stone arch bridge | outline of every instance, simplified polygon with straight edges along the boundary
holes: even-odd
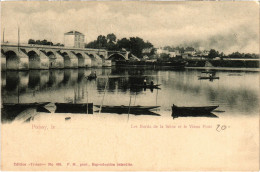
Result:
[[[3,43],[1,46],[1,70],[19,70],[42,69],[52,69],[75,68],[100,67],[103,66],[111,66],[113,61],[120,60],[128,60],[128,52],[120,51],[109,51],[102,49],[76,48],[63,47],[55,46],[37,45],[31,44],[23,44],[19,45],[15,44]]]

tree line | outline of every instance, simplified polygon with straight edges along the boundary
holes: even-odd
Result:
[[[205,57],[207,57],[211,59],[218,57],[223,58],[255,58],[260,58],[259,54],[251,53],[245,53],[235,52],[228,54],[227,55],[222,52],[220,52],[214,49],[210,49],[208,52],[208,55],[201,55],[203,51],[197,50],[194,48],[190,46],[186,47],[176,46],[178,47],[170,46],[166,46],[162,49],[167,50],[171,52],[178,51],[180,52],[178,53],[184,53],[186,51],[193,51],[197,52],[195,54]]]
[[[219,57],[222,58],[239,58],[237,59],[241,58],[246,59],[250,58],[253,59],[251,58],[255,59],[260,58],[260,55],[259,54],[251,53],[246,53],[234,52],[230,54],[226,55],[222,52],[221,53],[215,50],[216,49],[211,49],[209,52],[209,53],[208,57],[211,58]]]
[[[30,39],[28,40],[28,44],[44,45],[57,46],[63,46],[65,45],[60,43],[54,44],[50,41],[45,40],[47,39],[42,40],[38,40]]]
[[[85,49],[86,48],[105,49],[111,51],[119,51],[123,50],[130,51],[130,53],[138,57],[138,58],[142,58],[145,53],[143,53],[144,48],[145,49],[149,49],[154,50],[153,44],[148,41],[144,41],[142,38],[138,37],[133,37],[127,38],[117,39],[116,35],[112,33],[111,33],[106,36],[102,35],[99,35],[96,40],[92,41],[85,45]],[[150,55],[151,55],[155,52],[153,51],[152,51],[147,54]]]

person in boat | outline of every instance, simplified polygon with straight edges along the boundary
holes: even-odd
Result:
[[[92,72],[91,73],[89,76],[89,77],[94,78],[96,78],[96,71]]]
[[[146,78],[146,76],[143,82],[144,86],[148,85],[147,84],[146,81],[147,83]]]
[[[154,86],[154,83],[152,79],[151,82],[151,86]]]

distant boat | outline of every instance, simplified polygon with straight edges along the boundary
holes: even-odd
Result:
[[[207,75],[205,76],[198,76],[199,81],[200,80],[204,80],[208,79],[211,80],[218,79],[220,78],[216,76],[216,71],[203,71],[200,73],[204,73]]]
[[[198,76],[198,79],[201,80],[210,79],[208,80],[219,79],[219,77],[213,76]]]
[[[197,113],[200,114],[210,113],[211,112],[215,109],[219,107],[220,106],[208,106],[192,107],[179,107],[173,104],[172,108],[172,112],[175,113],[191,114]]]
[[[145,84],[141,84],[137,85],[133,85],[133,87],[139,87],[143,88],[156,89],[161,89],[158,87],[162,84],[157,84],[151,85],[152,84],[143,85]]]
[[[96,79],[97,77],[98,76],[94,73],[92,73],[88,76],[87,77],[88,80]]]
[[[214,73],[215,75],[216,71],[203,71],[200,73]]]
[[[230,73],[232,74],[228,74],[228,76],[243,76],[241,74],[237,73]]]
[[[94,75],[90,75],[88,76],[87,77],[88,80],[96,79],[98,77]]]
[[[56,107],[56,109],[55,113],[80,113],[89,114],[93,114],[93,103],[74,103],[76,104],[72,103],[55,103]]]

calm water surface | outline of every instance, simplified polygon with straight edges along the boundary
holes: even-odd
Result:
[[[198,76],[204,75],[201,72],[206,70],[186,69],[181,71],[161,70],[133,69],[127,68],[123,69],[113,68],[104,68],[100,69],[82,69],[52,70],[14,71],[2,72],[1,80],[2,86],[2,103],[19,103],[46,102],[66,102],[83,103],[92,102],[96,105],[101,105],[103,100],[103,105],[129,105],[154,106],[160,106],[156,112],[162,116],[158,118],[171,117],[171,108],[172,104],[179,106],[197,106],[218,105],[220,106],[214,114],[221,118],[228,116],[254,116],[259,114],[259,72],[246,71],[218,70],[216,74],[221,79],[212,81],[206,80],[198,80]],[[152,79],[155,84],[161,84],[160,89],[153,90],[133,87],[132,85],[141,84],[146,76],[149,83]],[[96,71],[98,78],[90,81],[85,78],[93,71]],[[118,116],[116,113],[110,115]]]

